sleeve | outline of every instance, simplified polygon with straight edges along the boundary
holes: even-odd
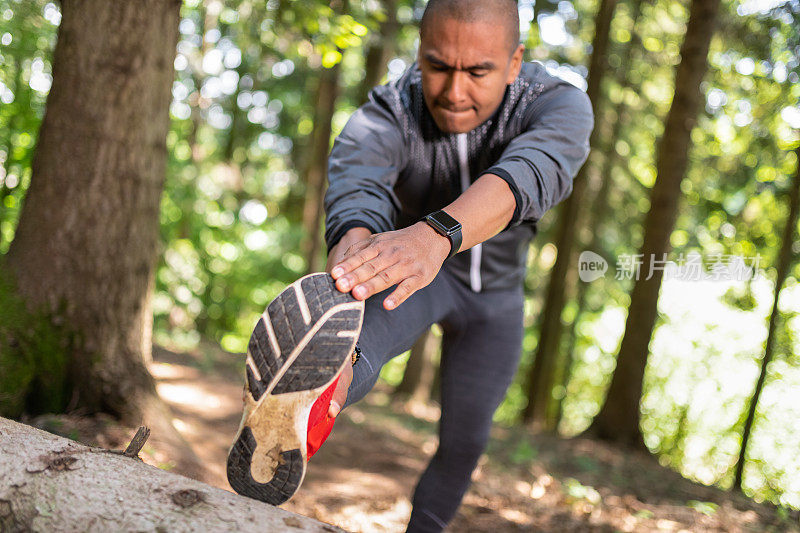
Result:
[[[510,142],[496,163],[483,173],[496,175],[508,183],[516,200],[516,207],[508,227],[513,227],[524,221],[537,221],[549,210],[569,195],[572,190],[572,180],[589,155],[589,137],[595,121],[590,101],[586,93],[576,87],[566,84],[557,86],[534,102],[527,129]]]
[[[354,227],[365,227],[376,233],[393,230],[399,213],[399,202],[393,190],[400,172],[406,163],[402,128],[390,104],[382,93],[394,90],[388,86],[380,86],[371,91],[369,101],[360,107],[351,117],[334,143],[328,162],[328,187],[324,199],[326,218],[325,240],[329,251],[348,230]]]

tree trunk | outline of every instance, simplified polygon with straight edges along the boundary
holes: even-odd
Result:
[[[551,274],[540,325],[540,336],[534,363],[528,376],[527,389],[528,404],[523,413],[523,420],[550,431],[554,429],[555,417],[550,409],[558,349],[561,338],[561,316],[567,293],[574,289],[575,270],[572,259],[577,222],[587,183],[588,163],[582,167],[574,180],[572,194],[563,201],[559,213],[556,245],[558,250],[557,258]],[[618,0],[601,0],[596,17],[595,34],[587,81],[587,93],[595,109],[599,108],[601,82],[607,68],[606,60],[611,22]],[[599,139],[598,128],[593,128],[590,140],[590,147],[597,147]]]
[[[427,402],[430,398],[431,389],[434,377],[433,357],[438,345],[437,338],[430,328],[414,343],[401,381],[394,391],[394,396],[401,396],[421,402]]]
[[[741,490],[744,465],[747,448],[754,423],[756,410],[763,388],[767,372],[767,368],[773,356],[779,311],[778,306],[779,295],[790,269],[792,261],[792,250],[800,206],[800,146],[795,151],[798,160],[796,173],[793,182],[789,188],[789,210],[781,244],[776,263],[776,275],[773,304],[770,316],[765,350],[761,365],[760,372],[749,407],[747,417],[743,429],[742,442],[738,459],[732,488]]]
[[[97,0],[64,0],[53,64],[53,81],[33,163],[33,174],[15,238],[7,256],[7,265],[30,309],[41,309],[71,333],[67,355],[75,406],[135,418],[140,414],[137,397],[155,390],[144,363],[150,356],[152,320],[150,302],[158,240],[159,206],[166,165],[166,139],[180,3],[174,0],[150,0],[132,3]]]
[[[0,469],[3,473],[3,482],[0,486],[0,531],[243,531],[252,532],[275,531],[343,531],[332,526],[153,467],[134,458],[87,446],[0,417]]]
[[[651,268],[654,259],[663,260],[670,249],[669,237],[674,227],[680,196],[680,184],[686,170],[691,131],[701,104],[700,83],[707,69],[707,55],[720,0],[693,0],[685,38],[681,50],[681,61],[677,68],[674,97],[657,151],[657,178],[651,194],[650,209],[645,218],[643,243],[640,251],[642,255],[641,274],[634,284],[625,330],[618,357],[616,367],[605,403],[587,432],[591,436],[612,441],[624,446],[646,449],[639,427],[639,406],[650,341],[656,320],[658,295],[663,273],[660,268]]]
[[[378,34],[372,37],[365,59],[365,75],[358,91],[358,103],[363,105],[367,100],[369,91],[379,83],[387,69],[387,64],[394,51],[394,46],[400,26],[397,17],[397,0],[382,0],[383,13],[386,18],[381,22]]]

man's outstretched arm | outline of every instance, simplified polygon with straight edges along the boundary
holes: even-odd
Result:
[[[397,288],[384,300],[384,307],[388,310],[394,309],[416,291],[426,286],[433,280],[450,252],[450,241],[438,233],[425,222],[420,222],[404,229],[371,235],[366,228],[353,228],[331,251],[327,268],[336,281],[337,288],[344,292],[351,291],[355,298],[363,300],[396,284]],[[453,202],[443,209],[462,224],[462,244],[459,250],[465,250],[494,236],[509,224],[516,206],[516,200],[507,182],[499,177],[491,174],[485,174],[479,178]]]

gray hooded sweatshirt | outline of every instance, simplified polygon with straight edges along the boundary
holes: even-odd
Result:
[[[516,200],[516,207],[509,225],[497,235],[446,260],[443,266],[474,291],[515,288],[523,281],[528,246],[537,230],[536,224],[546,212],[572,192],[572,180],[589,153],[589,136],[593,126],[592,108],[586,93],[557,77],[548,74],[541,63],[523,63],[519,76],[507,88],[502,102],[492,117],[470,132],[461,134],[443,133],[436,125],[424,102],[420,72],[415,62],[397,81],[372,89],[367,102],[354,113],[334,143],[329,159],[328,176],[329,186],[325,196],[326,224],[325,239],[330,250],[351,227],[364,227],[375,233],[404,228],[451,203],[476,179],[487,172],[496,175],[507,182]]]

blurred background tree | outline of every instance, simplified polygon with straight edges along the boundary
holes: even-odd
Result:
[[[787,226],[800,134],[800,4],[796,1],[722,0],[715,28],[702,30],[709,45],[694,128],[690,129],[685,174],[672,183],[678,195],[673,224],[659,218],[672,261],[709,279],[692,281],[666,271],[651,302],[652,328],[642,328],[640,398],[626,400],[644,445],[665,464],[700,482],[732,488],[746,426],[750,428],[741,473],[742,489],[751,496],[800,509],[800,468],[794,459],[800,436],[800,296],[797,223]],[[160,247],[152,297],[155,341],[177,351],[219,346],[234,354],[243,352],[256,317],[273,297],[297,277],[324,264],[319,198],[324,186],[324,158],[332,140],[374,83],[395,79],[414,61],[418,21],[425,3],[412,0],[285,1],[184,0],[181,9],[169,114],[166,179],[160,207]],[[543,219],[529,255],[524,353],[520,371],[495,419],[513,426],[539,401],[542,427],[569,437],[586,430],[604,403],[625,334],[634,285],[624,262],[646,248],[645,224],[659,171],[657,152],[675,93],[674,81],[692,3],[678,0],[620,0],[616,3],[586,0],[518,1],[527,60],[539,60],[552,72],[584,89],[596,83],[594,151],[585,168],[580,201],[564,202]],[[8,252],[32,178],[32,160],[52,78],[53,50],[63,8],[45,0],[0,0],[0,254]],[[589,249],[609,261],[606,275],[590,283],[577,280],[575,252]],[[598,47],[603,14],[607,15],[608,39],[602,75],[587,81]],[[408,365],[418,377],[436,361],[436,335],[416,348],[423,365]],[[410,377],[403,389],[423,400],[437,386],[435,378]],[[382,377],[393,386],[402,382],[408,354],[387,365]],[[577,213],[571,239],[560,240],[568,208]],[[534,366],[539,352],[552,356],[545,373]],[[0,377],[19,362],[0,359]],[[782,242],[788,254],[787,267],[778,260]],[[759,276],[731,276],[752,268]],[[550,280],[566,283],[552,294]],[[0,320],[10,324],[14,315],[5,313]]]

